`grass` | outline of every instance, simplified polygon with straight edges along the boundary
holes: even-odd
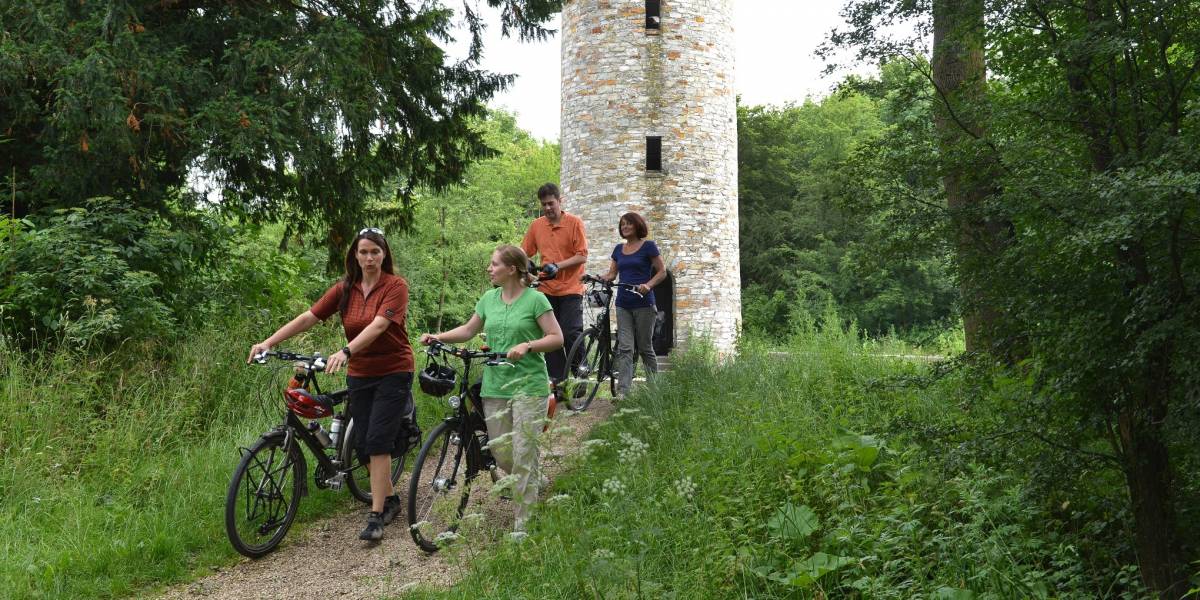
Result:
[[[1077,549],[1079,540],[1027,495],[1022,476],[944,453],[947,446],[972,436],[964,424],[989,416],[959,399],[968,383],[951,377],[927,387],[904,384],[927,376],[926,364],[871,357],[877,348],[842,330],[797,337],[788,357],[748,344],[736,360],[718,363],[700,351],[673,358],[672,371],[635,393],[608,422],[598,425],[574,469],[554,482],[554,496],[540,507],[529,537],[520,544],[502,543],[470,560],[466,578],[449,590],[420,589],[407,598],[1061,598],[1139,597],[1136,571],[1115,564],[1106,572],[1091,571]],[[948,443],[930,443],[929,431],[940,431]]]
[[[416,598],[866,598],[1054,598],[1139,597],[1136,570],[1112,561],[1099,570],[1082,555],[1090,528],[1070,529],[1028,489],[1022,465],[1006,470],[959,448],[979,436],[979,424],[995,419],[986,402],[968,401],[976,386],[959,374],[928,385],[928,363],[874,356],[909,352],[893,342],[865,342],[851,331],[803,331],[785,350],[746,343],[737,359],[720,362],[700,350],[672,357],[672,371],[640,389],[607,421],[598,425],[572,469],[555,481],[554,496],[540,507],[529,538],[519,545],[500,541],[480,553],[468,535],[446,553],[457,556],[464,579],[450,590],[424,589],[411,593]],[[277,420],[264,414],[255,398],[280,387],[267,369],[243,365],[245,348],[274,324],[248,321],[199,332],[182,344],[126,347],[117,353],[89,358],[86,348],[33,358],[0,346],[0,391],[9,410],[0,433],[0,597],[112,597],[143,593],[239,560],[223,534],[223,498],[240,446],[246,446]],[[348,495],[315,490],[302,504],[297,528],[329,511],[360,510]],[[340,328],[319,327],[288,349],[339,348]],[[423,428],[428,431],[445,408],[417,395]]]
[[[8,413],[0,423],[0,542],[0,598],[118,597],[189,578],[239,559],[224,535],[223,509],[226,487],[239,456],[238,447],[250,446],[260,433],[279,422],[279,414],[265,411],[259,395],[281,388],[287,372],[244,364],[246,350],[275,323],[247,321],[199,332],[179,344],[126,347],[108,355],[90,356],[88,348],[64,349],[49,355],[27,357],[14,348],[0,346],[0,395]],[[303,524],[331,511],[360,510],[349,495],[310,488],[310,495],[304,499],[290,539]],[[285,347],[305,351],[340,347],[340,326],[320,327]],[[420,411],[427,427],[441,414],[430,407]],[[331,376],[329,388],[341,387],[343,379]]]

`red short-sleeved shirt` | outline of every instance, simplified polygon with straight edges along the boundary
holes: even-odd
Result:
[[[347,340],[353,340],[379,315],[390,321],[389,327],[366,348],[355,351],[348,364],[348,375],[356,377],[374,377],[403,372],[413,372],[415,362],[412,348],[408,340],[405,323],[408,300],[408,287],[406,281],[400,276],[383,273],[380,279],[365,298],[360,285],[352,286],[346,310],[341,316]],[[340,281],[328,289],[324,294],[309,310],[322,321],[337,313],[341,300],[344,284]]]

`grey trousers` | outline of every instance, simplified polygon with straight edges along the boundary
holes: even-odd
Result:
[[[656,315],[655,307],[645,307],[630,309],[616,307],[618,330],[618,340],[615,366],[618,373],[617,390],[619,394],[627,394],[632,382],[634,371],[634,352],[640,357],[647,375],[657,373],[657,362],[652,342],[652,338]]]

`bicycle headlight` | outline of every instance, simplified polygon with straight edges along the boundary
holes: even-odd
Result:
[[[448,398],[448,402],[449,406],[453,409],[458,409],[461,404],[461,398],[457,395],[453,395]]]

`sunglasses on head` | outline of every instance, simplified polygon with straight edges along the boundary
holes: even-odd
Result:
[[[371,233],[377,234],[384,237],[384,233],[382,229],[374,227],[368,227],[360,230],[357,235],[362,237],[364,234]]]

